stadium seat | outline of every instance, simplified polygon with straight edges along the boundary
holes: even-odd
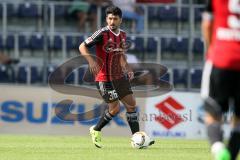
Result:
[[[66,6],[62,5],[55,5],[54,12],[55,10],[54,14],[55,12],[55,17],[58,18],[62,18],[66,16],[67,15],[67,11]]]
[[[169,47],[167,43],[167,39],[163,37],[162,39],[161,37],[161,52],[168,52],[169,51]]]
[[[14,16],[15,14],[15,12],[14,7],[12,3],[7,3],[7,16],[10,17]],[[2,18],[3,12],[3,6],[4,5],[0,4],[0,18]]]
[[[68,84],[74,84],[74,80],[76,75],[74,71],[70,68],[67,69],[68,71],[71,70],[73,71],[70,73],[71,74],[66,77],[65,78],[65,83]]]
[[[4,48],[3,43],[3,39],[1,34],[0,37],[0,49],[3,49]]]
[[[39,81],[39,77],[38,70],[36,66],[20,66],[18,69],[17,77],[17,81],[20,83],[27,83],[28,81],[28,76],[31,76],[29,77],[30,79],[30,83],[35,83]]]
[[[150,6],[149,8],[148,6],[148,18],[152,20],[153,18],[154,20],[158,18],[157,14],[158,16],[158,9],[159,8],[155,7]]]
[[[50,65],[48,66],[47,67],[47,73],[46,71],[47,75],[47,79],[48,79],[50,74],[53,73],[56,68],[55,66]]]
[[[204,50],[204,43],[202,39],[200,38],[196,38],[195,40],[194,38],[193,47],[193,52],[199,54],[203,54]]]
[[[191,81],[193,88],[195,86],[200,87],[201,83],[202,75],[202,70],[200,69],[192,69],[191,72]]]
[[[27,2],[23,3],[18,6],[18,16],[21,17],[30,18],[34,18],[38,17],[38,6],[35,4]]]
[[[150,37],[149,39],[148,37],[147,46],[147,52],[150,53],[156,53],[157,51],[157,45],[158,47],[157,42],[157,37]]]
[[[135,47],[135,51],[138,52],[144,52],[144,39],[141,37],[136,37],[135,41],[134,39]]]
[[[14,82],[14,70],[4,65],[0,65],[0,82],[3,83],[7,83]]]
[[[30,49],[35,50],[43,50],[44,44],[44,42],[43,35],[39,33],[35,35],[33,35],[31,36],[29,41],[29,45]]]
[[[204,8],[195,8],[194,11],[194,18],[196,22],[200,22],[202,18],[202,13]]]
[[[182,7],[181,9],[181,13],[179,18],[180,18],[181,21],[185,22],[189,20],[189,8],[187,7]]]
[[[57,50],[61,50],[62,48],[63,41],[61,36],[57,35],[56,34],[53,38],[53,42],[51,44],[50,41],[49,37],[48,39],[48,46],[50,49]]]
[[[66,36],[66,46],[67,50],[72,50],[74,48],[73,41],[74,41],[72,36]]]
[[[171,38],[169,46],[171,48],[169,48],[171,52],[175,53],[179,53],[178,52],[187,54],[188,50],[188,39],[186,38],[178,37],[176,38]]]
[[[78,68],[78,83],[81,84],[84,82],[84,78],[87,78],[83,76],[85,76],[85,72],[87,71],[88,65],[83,65],[85,66],[80,66],[82,67]]]
[[[20,50],[27,49],[29,48],[29,44],[25,35],[19,35],[18,38],[18,42],[19,48]]]
[[[78,49],[80,44],[84,41],[84,37],[82,36],[77,36],[76,39],[75,44],[75,48]]]
[[[161,6],[160,8],[159,6],[158,13],[159,20],[164,21],[170,21],[174,22],[176,21],[178,16],[177,15],[177,11],[176,7],[172,7],[172,6],[167,5],[163,7]]]
[[[142,37],[130,36],[132,37],[127,37],[127,41],[128,39],[131,43],[131,46],[129,50],[131,52],[144,52],[144,39]]]
[[[170,80],[170,73],[168,72],[165,74],[161,77],[160,76],[160,80],[163,80],[169,82]]]
[[[0,19],[2,19],[3,11],[3,7],[1,3],[0,5]]]
[[[67,45],[66,43],[67,49],[68,50],[78,49],[78,48],[81,42],[82,43],[84,41],[84,37],[82,36],[76,36],[78,37],[74,36],[66,36],[66,41]]]
[[[6,39],[6,41],[5,48],[11,50],[9,49],[14,49],[15,43],[14,35],[8,35]]]
[[[173,69],[173,81],[174,85],[184,85],[186,88],[187,84],[187,69]]]
[[[17,82],[22,83],[27,83],[27,68],[24,66],[20,66],[18,69],[17,78]]]

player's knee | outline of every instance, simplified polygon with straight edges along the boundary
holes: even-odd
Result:
[[[128,103],[128,104],[130,107],[131,108],[136,108],[136,100],[134,98],[133,100]]]
[[[212,124],[212,123],[221,121],[222,115],[222,111],[221,107],[215,100],[211,98],[207,98],[204,103],[204,108],[206,112],[205,119],[205,123],[208,124]]]
[[[137,108],[136,106],[129,106],[126,108],[127,112],[135,112]]]
[[[114,116],[115,115],[119,113],[120,109],[120,108],[121,107],[117,106],[111,109],[109,109],[109,113]]]
[[[238,116],[233,116],[232,121],[232,127],[235,128],[239,128],[239,132],[240,130],[240,117]]]
[[[220,121],[221,120],[217,119],[210,114],[211,113],[206,113],[205,118],[204,116],[204,121],[206,125],[211,125],[212,124]]]

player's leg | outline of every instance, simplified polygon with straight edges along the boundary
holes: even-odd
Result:
[[[228,148],[230,152],[231,156],[231,160],[236,160],[238,153],[240,149],[240,117],[238,116],[239,117],[234,116],[233,119],[233,128],[231,132],[230,138],[228,144]]]
[[[211,145],[211,151],[215,158],[215,160],[230,160],[230,155],[228,150],[223,142],[223,138],[222,121],[222,113],[220,109],[218,108],[222,108],[216,102],[216,101],[210,98],[207,100],[205,100],[205,106],[204,106],[206,111],[205,118],[205,122],[207,129],[207,133],[210,145]]]
[[[139,131],[139,113],[137,111],[136,105],[136,101],[134,97],[133,98],[133,94],[129,94],[127,95],[121,99],[121,101],[124,105],[126,109],[126,117],[132,133],[133,134]]]
[[[106,126],[112,119],[114,115],[115,115],[119,112],[119,108],[120,108],[117,94],[115,94],[116,91],[114,90],[111,82],[96,82],[97,87],[102,97],[107,104],[108,106],[107,108],[100,118],[96,126],[92,126],[90,129],[90,133],[92,137],[92,140],[95,145],[95,146],[100,148],[102,147],[101,138],[101,132],[102,128]]]
[[[211,63],[206,62],[203,74],[202,87],[201,94],[205,101],[204,106],[206,112],[205,117],[205,122],[207,129],[207,133],[209,141],[211,146],[211,150],[216,160],[230,160],[230,155],[223,142],[223,132],[221,126],[222,128],[222,114],[227,111],[228,111],[229,89],[229,82],[228,77],[225,72],[215,67],[212,67]]]
[[[239,72],[235,72],[234,74],[233,72],[234,80],[236,82],[232,83],[233,85],[234,97],[234,115],[232,119],[232,129],[231,134],[229,139],[228,148],[231,154],[231,158],[232,160],[236,160],[238,153],[240,149],[240,83],[239,85],[240,78],[240,74]]]
[[[103,114],[97,124],[94,128],[94,130],[99,131],[101,131],[103,127],[107,125],[112,119],[119,111],[120,109],[120,105],[118,100],[110,103],[108,103],[108,107]]]

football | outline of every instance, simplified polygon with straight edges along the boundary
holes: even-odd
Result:
[[[149,146],[151,140],[149,136],[144,132],[140,131],[142,132],[136,132],[136,133],[132,135],[131,142],[132,147],[137,149],[141,149],[146,148]]]

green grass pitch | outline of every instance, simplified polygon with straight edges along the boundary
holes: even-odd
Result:
[[[211,160],[211,156],[209,150],[207,141],[199,140],[188,140],[166,139],[156,139],[156,143],[152,146],[147,149],[132,149],[130,143],[130,139],[125,137],[103,137],[104,148],[100,149],[96,148],[91,142],[90,137],[70,136],[29,136],[17,135],[0,135],[0,160]]]

